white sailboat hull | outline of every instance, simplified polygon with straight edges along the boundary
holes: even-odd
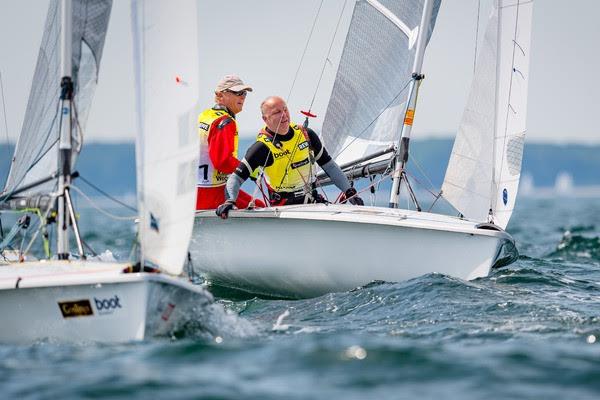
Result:
[[[436,272],[468,280],[488,275],[491,268],[501,257],[503,249],[516,252],[513,239],[505,231],[476,228],[476,223],[442,215],[388,208],[317,204],[231,212],[229,219],[223,220],[215,216],[214,211],[198,211],[190,248],[195,269],[203,272],[211,282],[259,294],[300,298],[318,296],[329,292],[346,291],[377,280],[397,282]]]
[[[158,273],[122,273],[127,264],[71,261],[48,261],[0,266],[0,315],[4,316],[0,329],[0,343],[29,343],[41,340],[73,342],[125,342],[142,340],[151,336],[168,335],[194,316],[193,310],[212,303],[212,297],[207,291],[182,279]]]

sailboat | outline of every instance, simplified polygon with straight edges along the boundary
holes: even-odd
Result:
[[[190,248],[195,264],[211,283],[263,295],[299,298],[318,296],[328,292],[345,291],[377,281],[398,282],[429,273],[440,273],[467,280],[488,276],[492,268],[509,264],[518,257],[514,239],[505,231],[514,207],[520,174],[525,132],[532,1],[494,0],[477,61],[469,98],[461,121],[440,195],[456,209],[456,214],[446,215],[422,211],[406,173],[412,124],[416,116],[417,94],[423,78],[423,56],[440,10],[440,1],[428,0],[393,1],[389,0],[356,1],[322,129],[322,140],[351,180],[376,174],[393,179],[388,207],[323,204],[297,205],[233,211],[227,220],[221,220],[211,211],[198,211]],[[416,205],[413,210],[398,208],[401,188]]]
[[[119,262],[88,258],[84,251],[71,195],[76,177],[75,163],[81,149],[85,122],[95,87],[112,4],[110,0],[90,2],[83,0],[55,0],[50,2],[44,34],[22,131],[18,141],[6,186],[0,197],[1,209],[39,216],[39,223],[30,222],[32,244],[41,240],[49,252],[49,231],[55,230],[56,252],[37,261],[27,250],[30,246],[9,251],[10,233],[27,228],[21,222],[3,238],[0,268],[0,343],[28,343],[39,340],[121,342],[140,340],[151,336],[171,334],[213,302],[212,295],[183,274],[192,227],[195,202],[194,174],[197,163],[197,145],[193,117],[198,91],[198,59],[190,55],[195,46],[196,35],[189,34],[196,26],[195,2],[187,2],[179,7],[148,6],[142,1],[132,2],[137,109],[136,157],[139,223],[138,228],[139,262]],[[184,86],[176,79],[174,71],[187,79]],[[170,37],[178,37],[179,48],[168,42]],[[77,243],[77,254],[71,254],[71,242]],[[163,140],[167,133],[176,140]],[[165,19],[164,12],[169,12],[172,19]]]

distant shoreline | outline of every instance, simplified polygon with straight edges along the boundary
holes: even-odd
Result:
[[[527,142],[524,149],[520,194],[524,196],[596,196],[600,191],[600,145],[573,143],[558,144],[554,143],[531,143]],[[86,142],[77,163],[76,168],[84,178],[111,194],[118,194],[134,192],[136,187],[135,170],[135,146],[133,141],[122,141],[118,142]],[[448,138],[433,138],[427,139],[417,138],[411,141],[409,171],[413,177],[423,182],[429,182],[438,189],[442,184],[453,144],[453,140]],[[0,143],[0,184],[2,188],[9,171],[14,144]],[[239,142],[239,154],[241,158],[252,142],[254,138],[241,138]]]

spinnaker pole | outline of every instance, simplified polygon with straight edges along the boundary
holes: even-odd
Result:
[[[412,79],[409,90],[409,96],[405,110],[401,136],[398,146],[399,151],[396,153],[392,187],[389,204],[389,208],[398,208],[400,190],[402,178],[405,174],[404,169],[409,157],[408,153],[409,149],[410,136],[412,128],[417,100],[418,88],[423,78],[422,69],[423,59],[428,36],[434,0],[425,0],[423,11],[418,34],[416,52],[413,67]]]

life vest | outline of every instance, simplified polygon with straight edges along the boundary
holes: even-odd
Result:
[[[229,174],[218,170],[214,167],[210,159],[208,143],[208,138],[211,126],[216,120],[224,116],[228,116],[235,125],[236,130],[234,140],[234,147],[233,156],[237,158],[238,146],[238,130],[237,125],[234,119],[225,108],[216,106],[202,112],[198,117],[198,130],[200,141],[200,145],[199,166],[197,172],[197,187],[217,187],[225,185]]]
[[[284,141],[277,141],[277,146],[273,142],[273,135],[263,128],[257,137],[257,141],[261,142],[267,146],[271,152],[274,160],[272,165],[264,168],[264,175],[270,188],[276,192],[292,192],[304,189],[306,193],[310,192],[314,177],[312,171],[313,158],[307,134],[297,124],[290,124],[294,134],[290,140]]]

